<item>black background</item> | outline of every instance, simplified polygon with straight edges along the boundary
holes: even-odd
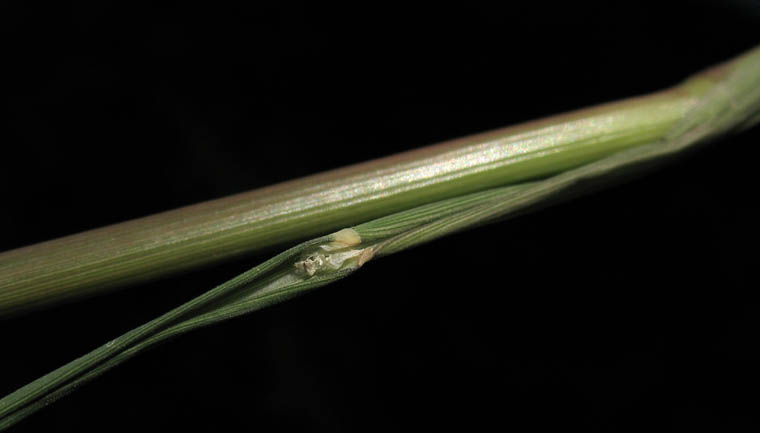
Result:
[[[758,129],[716,144],[646,178],[525,217],[465,233],[375,262],[350,278],[297,300],[189,335],[144,354],[18,425],[15,431],[363,431],[453,427],[481,429],[623,431],[758,427],[760,305],[757,300],[755,178]],[[472,133],[667,87],[697,70],[735,55],[759,42],[760,9],[756,1],[659,1],[625,2],[468,2],[455,6],[427,3],[302,4],[295,1],[141,7],[129,2],[114,6],[103,2],[19,7],[2,4],[2,136],[0,143],[0,251]],[[0,394],[5,394],[263,260],[263,255],[0,323]]]

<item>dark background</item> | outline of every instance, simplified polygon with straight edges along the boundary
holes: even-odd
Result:
[[[646,178],[525,217],[465,233],[375,262],[350,278],[302,298],[186,336],[144,354],[30,418],[13,431],[363,431],[453,427],[474,429],[624,431],[758,427],[760,305],[757,297],[755,179],[759,130],[717,143]],[[2,56],[0,166],[0,251],[476,132],[667,87],[699,69],[732,57],[759,42],[760,7],[756,1],[656,1],[628,2],[465,2],[455,7],[432,3],[307,4],[286,2],[141,7],[129,2],[114,7],[102,2],[19,7],[4,2],[0,9]],[[0,394],[5,394],[265,259],[259,256],[0,323]]]

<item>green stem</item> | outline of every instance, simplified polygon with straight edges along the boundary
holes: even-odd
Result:
[[[14,250],[0,253],[0,317],[63,302],[225,260],[275,245],[306,238],[420,205],[485,189],[548,176],[593,161],[617,151],[660,139],[733,66],[729,65],[702,73],[673,88],[646,96],[629,99],[439,144],[208,202],[182,208]]]

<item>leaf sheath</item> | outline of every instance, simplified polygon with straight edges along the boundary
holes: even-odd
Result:
[[[649,95],[620,101],[447,142],[239,194],[0,253],[0,318],[21,312],[84,297],[229,259],[279,244],[307,238],[421,205],[486,189],[549,176],[595,160],[618,151],[660,139],[733,67],[731,63],[694,76],[679,86]]]

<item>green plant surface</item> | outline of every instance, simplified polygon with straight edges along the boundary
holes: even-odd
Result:
[[[696,75],[676,87],[645,96],[624,100],[435,145],[248,192],[9,251],[0,253],[0,317],[61,303],[233,258],[269,247],[307,238],[421,205],[486,189],[549,176],[593,161],[618,151],[661,139],[736,65],[734,61]]]
[[[92,379],[158,343],[196,329],[264,308],[346,277],[374,259],[408,249],[456,232],[503,219],[582,194],[621,177],[640,172],[665,159],[724,134],[751,126],[760,111],[760,51],[756,50],[738,63],[738,67],[688,111],[685,117],[659,138],[541,180],[523,182],[442,200],[380,218],[302,243],[169,312],[107,343],[87,354],[42,377],[0,400],[0,429],[7,428]]]

